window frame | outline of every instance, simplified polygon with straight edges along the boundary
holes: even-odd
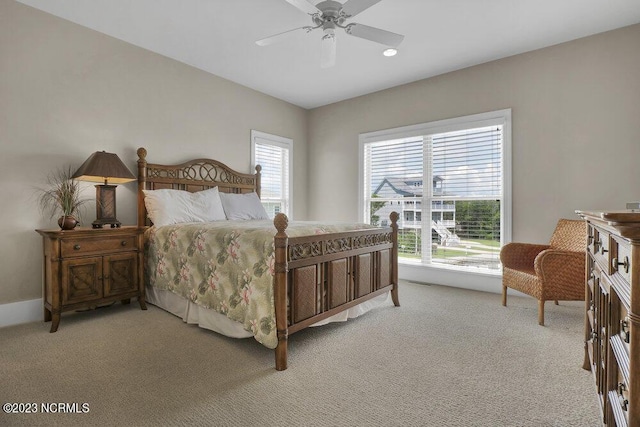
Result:
[[[293,139],[255,130],[251,130],[251,167],[254,171],[256,164],[256,144],[275,146],[281,148],[288,150],[288,183],[287,181],[288,191],[284,203],[284,213],[290,218],[292,218],[293,206],[293,202],[292,198],[293,192]],[[264,168],[261,173],[261,181],[264,174]],[[261,200],[263,193],[261,187]]]
[[[358,190],[358,213],[360,220],[367,221],[365,215],[367,211],[365,206],[367,198],[364,191],[365,181],[365,146],[370,143],[407,138],[424,137],[431,135],[495,125],[503,125],[503,140],[501,164],[502,172],[501,233],[501,247],[512,241],[512,165],[511,142],[511,108],[494,111],[406,126],[364,133],[359,134],[359,167]],[[501,275],[501,271],[492,271],[484,269],[457,267],[442,265],[409,262],[401,258],[398,262],[402,264],[442,270],[452,270],[477,274]],[[423,205],[427,203],[423,195]]]

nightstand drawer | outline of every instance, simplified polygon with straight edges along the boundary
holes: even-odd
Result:
[[[137,236],[118,236],[114,237],[107,237],[100,239],[63,239],[61,242],[61,258],[76,256],[82,256],[90,254],[101,253],[99,254],[121,252],[137,250]]]

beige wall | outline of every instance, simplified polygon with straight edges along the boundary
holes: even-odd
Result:
[[[294,217],[305,219],[306,213],[307,111],[215,76],[9,0],[0,0],[0,198],[2,205],[0,212],[0,304],[41,297],[42,242],[34,229],[55,227],[54,222],[42,217],[35,201],[34,188],[42,185],[48,172],[58,167],[70,164],[78,166],[93,152],[101,150],[117,153],[135,174],[136,149],[142,145],[148,149],[148,160],[155,162],[177,162],[196,157],[214,157],[241,171],[250,171],[250,130],[254,129],[294,139]],[[135,224],[135,182],[117,187],[118,218],[125,224]],[[91,204],[85,217],[89,224],[95,217],[95,204]],[[95,197],[95,191],[89,183],[86,189],[88,197]]]
[[[309,219],[321,219],[329,213],[338,220],[358,220],[358,134],[367,132],[508,108],[512,108],[513,180],[513,241],[546,242],[559,217],[575,218],[574,209],[624,208],[626,201],[640,201],[640,24],[614,31],[477,66],[311,110],[309,122],[309,171]]]
[[[39,214],[33,188],[42,185],[46,174],[59,166],[80,164],[95,150],[115,151],[135,173],[136,147],[146,146],[150,162],[175,162],[199,156],[219,158],[238,170],[249,170],[249,137],[251,128],[294,139],[294,216],[299,219],[358,220],[358,137],[360,133],[507,108],[513,109],[513,240],[546,242],[558,217],[574,217],[574,208],[623,208],[625,201],[640,201],[640,174],[637,166],[640,155],[640,58],[638,25],[485,64],[308,111],[9,0],[0,0],[0,201],[0,229],[3,237],[0,247],[0,304],[38,298],[41,293],[41,240],[33,229],[55,227],[53,222]],[[135,222],[135,183],[118,187],[118,218],[127,225]],[[85,214],[89,223],[94,217],[93,204]],[[95,195],[92,186],[86,185],[87,197]]]

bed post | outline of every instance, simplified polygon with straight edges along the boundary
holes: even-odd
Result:
[[[398,292],[398,226],[397,222],[399,218],[399,214],[394,211],[390,215],[391,224],[392,232],[392,241],[393,245],[391,257],[392,259],[392,275],[393,287],[391,292],[392,298],[394,305],[398,307],[400,306]]]
[[[274,238],[275,254],[274,298],[278,344],[275,350],[276,364],[276,369],[279,371],[287,369],[288,318],[287,313],[287,275],[288,271],[287,260],[287,251],[288,237],[285,231],[288,225],[288,219],[286,215],[282,213],[277,213],[274,219],[274,222],[277,232]]]
[[[137,151],[138,159],[138,175],[137,208],[137,221],[138,227],[142,227],[146,225],[146,211],[144,203],[144,194],[142,190],[145,188],[146,178],[146,168],[147,164],[146,160],[147,150],[141,146]]]
[[[255,174],[255,179],[256,181],[255,188],[258,198],[262,197],[261,196],[261,165],[256,165],[255,168],[256,173]]]

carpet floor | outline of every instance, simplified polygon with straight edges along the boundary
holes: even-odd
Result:
[[[303,330],[289,337],[289,369],[276,372],[273,352],[251,339],[230,339],[185,323],[180,319],[153,306],[142,312],[137,304],[115,305],[93,311],[63,314],[58,332],[49,334],[49,323],[37,322],[0,329],[0,402],[32,403],[39,413],[17,414],[0,412],[0,426],[58,425],[63,426],[509,426],[600,426],[593,375],[583,369],[583,303],[546,304],[546,327],[537,326],[537,302],[532,298],[509,297],[508,307],[501,307],[499,295],[402,281],[400,285],[400,307],[384,306],[348,322]]]

